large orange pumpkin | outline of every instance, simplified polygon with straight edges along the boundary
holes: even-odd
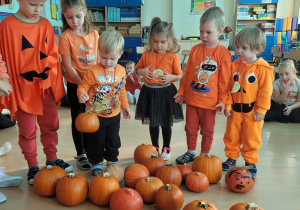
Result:
[[[125,176],[124,174],[125,182],[126,186],[133,188],[135,188],[136,184],[137,183],[139,179],[147,177],[151,176],[150,175],[148,170],[144,165],[135,163],[136,164],[129,165],[125,170]]]
[[[197,157],[196,157],[193,163],[192,167],[193,171],[196,171],[204,173],[207,177],[209,181],[209,183],[215,183],[219,182],[222,177],[222,162],[220,158],[216,156],[212,155],[201,155]]]
[[[47,165],[47,166],[41,169],[35,176],[33,180],[33,187],[36,193],[43,196],[53,196],[57,193],[56,192],[57,181],[63,177],[67,175],[67,173],[61,168],[57,166],[55,166]]]
[[[168,164],[161,167],[157,170],[156,177],[157,177],[165,184],[174,184],[178,186],[180,186],[181,182],[182,182],[182,178],[181,173],[177,167],[172,164]]]
[[[134,159],[135,163],[143,164],[143,162],[147,159],[151,157],[151,155],[155,155],[158,156],[158,153],[156,149],[153,145],[149,145],[144,144],[137,146],[134,152]]]
[[[114,192],[111,197],[110,202],[110,209],[113,210],[142,210],[143,208],[143,201],[139,193],[135,190],[131,188],[120,188],[120,189]]]
[[[155,199],[155,195],[158,189],[159,189],[164,185],[162,181],[159,178],[155,177],[149,177],[145,178],[141,178],[137,183],[135,189],[138,193],[139,192],[142,197],[144,202],[147,203],[154,203]]]
[[[263,208],[259,206],[254,203],[238,203],[236,204],[229,209],[230,210],[264,210]]]
[[[97,114],[94,113],[89,110],[87,106],[87,110],[85,113],[81,113],[76,117],[75,122],[75,126],[78,131],[86,133],[92,133],[96,132],[99,128],[100,126],[100,122],[98,118]]]
[[[183,210],[218,210],[218,208],[212,203],[208,201],[204,200],[195,200],[191,202],[184,206]]]
[[[56,189],[56,193],[58,201],[63,204],[67,206],[74,206],[79,204],[85,201],[87,197],[88,193],[88,183],[85,177],[79,174],[69,173],[67,176],[63,177],[58,181]]]
[[[107,167],[106,167],[104,171],[104,172],[108,172],[115,177],[118,181],[120,184],[123,181],[124,177],[124,168],[122,166],[118,165],[111,165]]]
[[[255,183],[255,181],[253,177],[249,171],[247,170],[247,166],[243,167],[235,167],[230,170],[226,173],[225,180],[225,182],[228,188],[234,192],[243,193],[250,191],[253,187]]]
[[[158,157],[155,155],[151,155],[151,157],[145,160],[143,164],[149,171],[150,175],[151,176],[155,176],[158,169],[159,168],[164,165],[166,165],[165,159],[164,161],[163,158],[159,157]]]
[[[190,167],[189,168],[185,162],[183,165],[180,165],[176,167],[180,170],[182,177],[182,181],[184,182],[186,178],[186,177],[188,174],[193,172],[193,171]]]
[[[185,183],[188,189],[194,192],[201,192],[205,191],[208,187],[209,185],[209,181],[207,177],[204,173],[197,172],[193,172],[187,175]]]
[[[182,192],[179,188],[179,187],[173,184],[167,184],[163,186],[156,192],[155,199],[155,203],[158,208],[162,210],[179,210],[182,208],[184,201],[184,196]]]
[[[119,181],[118,183],[117,179],[108,172],[104,172],[104,173],[99,174],[93,178],[90,184],[90,188],[89,192],[90,198],[95,205],[105,206],[109,205],[112,194],[120,188]]]

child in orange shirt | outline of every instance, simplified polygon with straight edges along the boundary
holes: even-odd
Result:
[[[59,37],[59,51],[61,55],[63,64],[65,70],[67,83],[67,92],[69,103],[71,110],[72,126],[71,124],[73,140],[77,154],[77,166],[82,170],[89,170],[91,166],[90,165],[86,155],[87,141],[87,135],[77,130],[75,126],[75,120],[77,116],[85,110],[85,105],[78,102],[77,92],[77,88],[88,69],[92,67],[97,63],[98,53],[97,43],[99,38],[98,31],[94,30],[87,18],[86,14],[87,10],[86,6],[82,0],[62,0],[61,2],[62,12],[63,32]]]
[[[184,99],[186,102],[186,124],[185,128],[187,140],[188,151],[176,159],[177,163],[181,164],[193,161],[196,156],[196,150],[199,125],[201,129],[200,134],[202,135],[201,150],[201,155],[209,153],[213,139],[216,111],[219,113],[223,113],[226,101],[228,97],[228,87],[230,75],[231,55],[229,51],[223,46],[219,44],[218,37],[223,33],[224,25],[224,14],[219,7],[214,7],[207,10],[202,16],[200,20],[200,38],[202,42],[191,49],[191,51],[184,76],[180,85],[178,92],[175,96],[175,103],[182,103]]]
[[[135,102],[137,104],[141,88],[141,84],[140,86],[138,75],[134,72],[135,68],[135,63],[132,61],[130,61],[125,64],[126,74],[126,88],[128,101],[131,105],[132,104]]]
[[[163,142],[163,146],[161,156],[164,160],[169,160],[171,154],[170,143],[171,139],[173,122],[178,122],[183,120],[183,114],[181,104],[175,104],[174,97],[177,91],[177,90],[173,83],[181,79],[182,72],[179,57],[176,53],[179,51],[180,47],[179,43],[174,34],[172,25],[157,17],[152,19],[151,26],[150,36],[147,50],[143,53],[141,58],[136,66],[137,71],[143,78],[145,82],[141,91],[136,109],[136,119],[142,120],[142,124],[149,124],[149,128],[152,144],[159,152],[159,126],[162,126]]]
[[[102,172],[103,168],[102,166],[103,158],[107,160],[106,166],[115,164],[118,160],[119,150],[121,143],[119,134],[120,124],[120,107],[123,111],[123,119],[130,119],[130,111],[125,89],[126,79],[126,73],[124,68],[117,63],[123,52],[124,43],[124,39],[120,33],[114,30],[110,30],[102,33],[99,39],[100,62],[86,72],[81,83],[78,87],[77,92],[78,98],[80,103],[86,103],[90,110],[98,115],[100,122],[100,128],[94,133],[89,133],[87,138],[88,142],[88,151],[87,156],[92,165],[90,170],[92,177],[93,177]]]

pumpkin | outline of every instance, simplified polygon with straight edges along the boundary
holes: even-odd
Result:
[[[243,167],[235,167],[230,170],[226,173],[225,180],[225,182],[228,188],[233,191],[236,192],[241,193],[245,193],[251,190],[253,187],[255,183],[255,181],[253,177],[249,171],[247,170],[247,166]]]
[[[33,187],[36,193],[43,196],[53,196],[57,193],[56,192],[57,181],[63,177],[67,175],[67,173],[61,168],[57,166],[55,166],[47,165],[47,166],[41,169],[35,176],[33,180]]]
[[[135,190],[131,188],[120,188],[120,189],[114,192],[111,197],[110,202],[110,209],[113,210],[142,210],[143,208],[143,201],[139,193]]]
[[[75,122],[75,126],[78,131],[86,133],[92,133],[96,132],[99,128],[100,126],[100,122],[98,117],[97,114],[94,113],[89,110],[88,106],[85,107],[87,107],[87,111],[85,113],[81,113],[76,117]]]
[[[181,182],[182,182],[182,178],[180,170],[175,166],[172,164],[168,164],[166,165],[161,167],[157,170],[156,177],[157,177],[165,184],[174,184],[178,186],[180,186]]]
[[[194,192],[201,192],[205,191],[208,187],[209,185],[209,181],[207,177],[204,173],[197,172],[193,172],[187,175],[185,183],[188,189]]]
[[[150,175],[151,176],[155,176],[158,169],[159,168],[164,165],[166,165],[166,163],[164,159],[160,157],[158,157],[155,155],[151,155],[151,157],[145,160],[143,164],[149,171]]]
[[[124,174],[125,182],[126,186],[133,188],[135,188],[136,184],[137,183],[139,179],[147,177],[151,176],[150,175],[148,170],[144,165],[140,164],[136,164],[138,163],[130,165],[125,169],[125,176]]]
[[[108,172],[115,177],[118,181],[120,184],[123,181],[124,177],[124,168],[122,166],[118,165],[111,165],[107,167],[106,167],[104,171],[104,172]]]
[[[254,203],[240,203],[236,204],[229,209],[230,210],[264,210],[263,208],[259,206]]]
[[[90,188],[89,193],[91,201],[97,205],[104,206],[105,206],[109,205],[112,194],[119,189],[120,189],[120,186],[118,180],[108,172],[104,172],[104,173],[99,174],[93,178],[90,184]]]
[[[58,201],[63,204],[67,206],[74,206],[79,204],[85,201],[87,197],[88,193],[88,188],[89,186],[87,181],[85,177],[79,174],[69,173],[67,176],[63,177],[58,181],[56,189],[56,193]]]
[[[143,162],[147,159],[151,157],[151,155],[154,155],[158,156],[158,153],[156,149],[153,145],[147,145],[144,144],[137,146],[134,152],[134,159],[135,163],[143,164]]]
[[[183,205],[184,201],[184,197],[182,192],[179,188],[179,187],[173,184],[167,184],[163,186],[156,192],[155,199],[155,203],[158,208],[162,210],[180,210]]]
[[[216,183],[220,181],[222,177],[222,162],[220,158],[216,156],[212,155],[201,155],[197,157],[196,157],[193,163],[192,167],[193,171],[196,171],[204,173],[207,177],[209,181],[209,183]]]
[[[158,189],[162,187],[164,185],[162,181],[159,178],[155,177],[146,177],[148,178],[143,178],[138,181],[136,185],[135,190],[140,194],[142,198],[145,203],[154,203],[155,201],[155,195]]]
[[[185,162],[183,165],[180,165],[176,167],[180,170],[182,177],[182,181],[185,181],[186,177],[189,173],[193,172],[193,171],[190,167],[189,168]]]
[[[218,210],[218,208],[212,203],[208,201],[204,200],[195,200],[191,202],[184,206],[183,210]]]

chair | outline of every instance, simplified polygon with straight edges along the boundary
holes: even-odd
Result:
[[[183,57],[184,55],[183,60],[181,65],[181,69],[182,68],[186,58],[186,56],[189,56],[190,54],[190,50],[183,50],[182,53]]]
[[[140,59],[139,56],[140,55],[146,50],[146,47],[136,47],[137,59],[137,61]]]
[[[118,63],[123,66],[127,63],[127,62],[132,60],[132,48],[128,48],[127,50],[124,50],[123,54],[119,60]]]
[[[269,63],[276,64],[278,67],[278,65],[281,61],[282,57],[283,59],[283,54],[284,53],[280,52],[280,48],[278,46],[274,46],[271,48],[271,52],[273,55],[273,62],[271,62]]]

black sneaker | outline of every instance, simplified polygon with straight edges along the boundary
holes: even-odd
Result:
[[[191,162],[196,158],[196,155],[191,153],[188,151],[187,152],[177,158],[176,161],[178,164],[182,164],[186,163]]]
[[[39,172],[39,167],[37,166],[32,166],[34,167],[30,167],[27,175],[28,184],[31,185],[33,184],[33,180],[35,175]]]
[[[229,158],[224,162],[222,164],[222,169],[223,171],[227,171],[235,167],[236,167],[236,160]]]
[[[255,164],[253,164],[245,162],[245,166],[251,166],[251,168],[250,169],[246,169],[253,175],[251,176],[255,176],[257,173],[257,169]]]
[[[63,169],[68,173],[73,171],[73,167],[71,166],[67,163],[60,159],[54,159],[50,161],[48,160],[46,161],[46,165],[49,165],[61,167]]]

